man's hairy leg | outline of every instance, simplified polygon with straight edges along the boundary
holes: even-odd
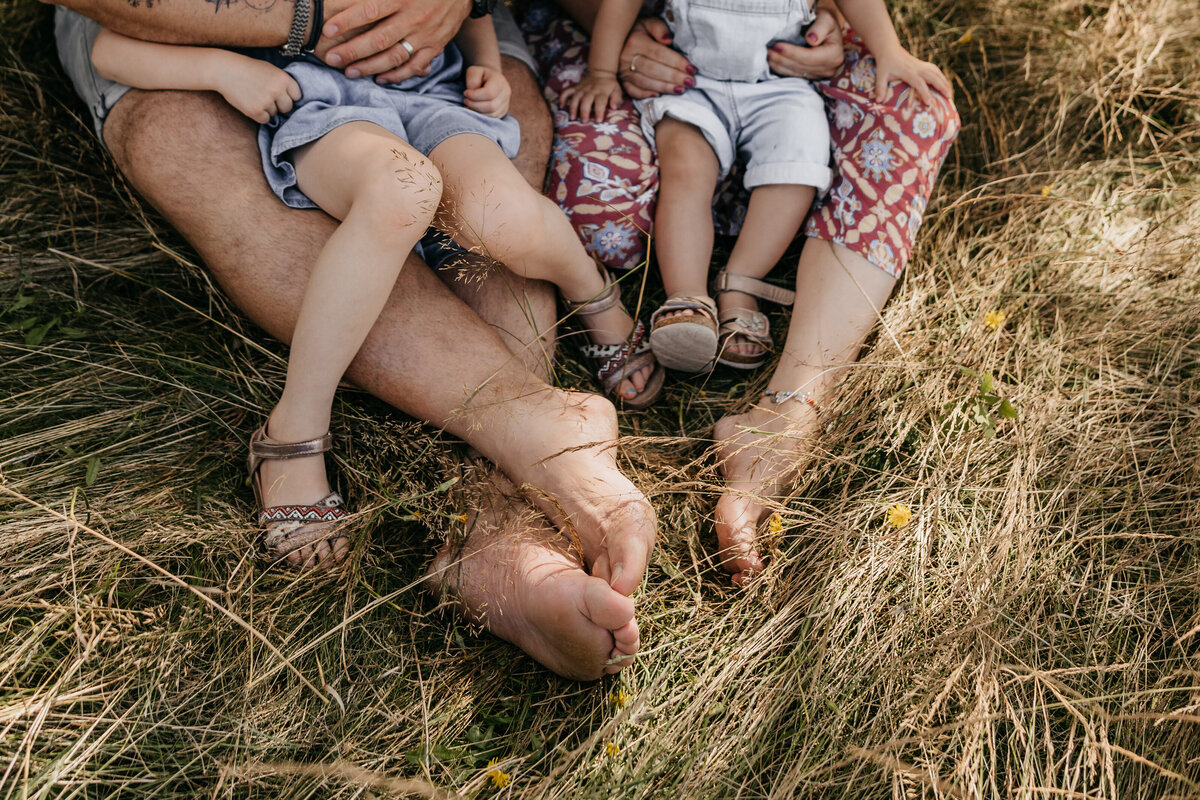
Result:
[[[539,487],[539,505],[579,532],[589,564],[621,594],[630,594],[642,578],[656,529],[650,505],[617,469],[609,445],[617,436],[613,407],[602,398],[554,390],[513,357],[499,337],[415,258],[410,258],[382,314],[346,375],[350,380],[394,406],[465,439],[519,483]],[[112,109],[105,127],[106,140],[117,162],[134,186],[190,241],[234,302],[270,334],[288,341],[310,266],[336,224],[321,212],[286,209],[270,191],[262,175],[252,125],[212,94],[131,91]]]

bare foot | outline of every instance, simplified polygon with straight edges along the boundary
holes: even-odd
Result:
[[[587,575],[580,561],[570,553],[570,543],[500,478],[494,477],[495,490],[477,504],[481,509],[468,524],[466,542],[448,545],[437,554],[426,578],[430,590],[462,607],[473,619],[495,635],[517,646],[545,667],[562,676],[578,680],[594,680],[628,666],[640,645],[633,600],[613,590],[604,580]]]
[[[313,505],[331,493],[325,469],[324,454],[296,458],[264,460],[259,468],[264,507]],[[343,535],[331,540],[323,537],[288,554],[285,559],[290,564],[306,569],[323,569],[343,560],[349,549],[349,540]],[[268,436],[278,442],[304,441],[324,434],[307,435],[303,432],[294,432],[272,418],[268,427]]]
[[[807,460],[806,452],[820,425],[817,412],[807,404],[793,400],[778,405],[765,400],[744,414],[723,417],[715,424],[716,454],[726,485],[726,491],[718,500],[715,511],[720,556],[724,567],[733,574],[733,582],[740,585],[765,567],[757,546],[759,526],[772,510],[771,503],[801,471]]]
[[[540,413],[523,427],[521,439],[507,443],[501,453],[485,453],[515,481],[528,487],[530,497],[554,523],[576,539],[592,575],[602,579],[621,595],[631,595],[641,583],[656,538],[656,515],[644,494],[618,469],[614,447],[618,434],[615,407],[597,395],[554,390],[545,392]]]

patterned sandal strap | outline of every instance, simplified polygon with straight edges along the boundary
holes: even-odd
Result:
[[[598,363],[596,374],[601,385],[608,391],[610,381],[615,377],[619,380],[626,374],[637,369],[626,369],[627,363],[635,356],[647,354],[650,348],[646,336],[646,328],[643,322],[638,320],[633,332],[627,341],[619,344],[602,345],[598,344],[586,344],[579,347],[582,354]]]
[[[331,493],[316,504],[308,505],[275,506],[264,509],[258,516],[259,527],[264,529],[262,545],[273,559],[282,559],[302,548],[323,540],[331,540],[339,534],[336,525],[350,515],[342,508],[343,500],[337,493]]]
[[[795,292],[751,277],[730,273],[723,269],[718,272],[714,282],[714,294],[729,291],[738,291],[760,299],[786,306],[794,305]]]

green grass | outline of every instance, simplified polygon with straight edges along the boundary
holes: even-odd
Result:
[[[355,390],[342,391],[334,413],[342,483],[367,518],[351,570],[301,581],[254,564],[251,495],[241,469],[246,439],[282,383],[284,349],[249,324],[214,287],[193,253],[126,185],[98,145],[54,59],[48,9],[20,0],[0,5],[0,499],[0,797],[356,797],[420,795],[573,798],[1145,798],[1200,797],[1200,27],[1193,6],[1180,2],[893,2],[902,38],[953,76],[965,128],[945,168],[910,268],[864,358],[833,403],[838,420],[789,504],[768,573],[749,590],[733,589],[711,558],[716,474],[703,442],[713,421],[751,389],[727,372],[702,385],[673,381],[660,408],[624,419],[623,460],[661,515],[660,544],[638,604],[646,651],[622,676],[588,687],[555,678],[514,649],[437,610],[416,581],[468,502],[457,444]],[[987,438],[972,409],[981,388],[963,369],[991,373],[1020,414]],[[898,531],[884,523],[893,502],[911,505],[915,518]],[[489,759],[513,776],[503,790],[488,786]],[[982,323],[993,308],[1009,316],[997,333]],[[588,386],[583,370],[567,361],[566,382]]]

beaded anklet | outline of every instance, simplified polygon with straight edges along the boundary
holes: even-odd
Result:
[[[765,390],[761,394],[762,398],[770,399],[773,404],[780,404],[792,400],[808,405],[819,415],[824,414],[824,407],[813,398],[810,392],[798,390],[791,391]],[[822,428],[827,434],[834,428],[833,421],[829,420]]]

